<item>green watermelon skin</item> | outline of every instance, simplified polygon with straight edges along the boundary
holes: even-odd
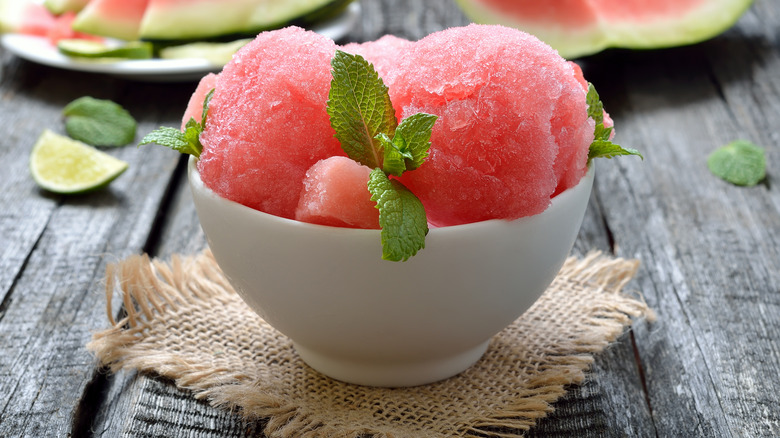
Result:
[[[49,11],[56,15],[62,14],[66,12],[78,12],[82,10],[89,2],[89,0],[45,0],[44,5]]]
[[[651,1],[631,0],[456,0],[466,16],[475,22],[506,25],[531,33],[555,48],[565,58],[575,58],[593,54],[608,48],[653,49],[694,44],[714,37],[731,27],[750,6],[754,0],[657,0]]]
[[[233,0],[150,0],[139,33],[141,39],[153,41],[186,41],[223,38],[227,36],[235,38],[256,34],[261,31],[283,27],[292,24],[308,24],[331,17],[343,11],[353,0],[287,0],[283,1]],[[220,20],[214,20],[213,16],[220,16]]]

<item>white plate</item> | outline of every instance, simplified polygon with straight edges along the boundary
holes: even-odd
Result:
[[[46,38],[17,34],[4,34],[0,40],[5,49],[24,59],[48,66],[77,71],[107,74],[130,79],[165,82],[198,80],[207,73],[221,70],[222,66],[217,66],[203,59],[167,59],[129,60],[109,62],[79,60],[62,55]],[[361,8],[359,2],[353,2],[347,8],[345,12],[334,18],[311,27],[314,31],[334,40],[341,38],[353,28],[361,12]]]

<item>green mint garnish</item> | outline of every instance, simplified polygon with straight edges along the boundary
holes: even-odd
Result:
[[[406,261],[424,247],[424,240],[428,230],[425,211],[419,199],[401,183],[389,176],[400,176],[404,172],[416,169],[423,163],[428,154],[432,129],[437,117],[429,114],[419,113],[406,118],[399,125],[386,86],[371,64],[360,56],[337,50],[331,63],[333,79],[331,83],[327,111],[336,136],[346,154],[354,160],[373,169],[367,186],[380,212],[381,239],[383,248],[383,259],[395,261]]]
[[[748,141],[742,140],[737,140],[712,152],[708,158],[707,163],[708,167],[713,174],[733,184],[743,186],[752,186],[757,184],[765,178],[766,174],[766,161],[764,149]]]
[[[186,123],[184,132],[176,128],[166,127],[161,127],[151,132],[144,137],[138,146],[154,143],[165,146],[184,154],[194,155],[198,159],[202,151],[202,145],[199,138],[205,126],[208,113],[208,107],[215,89],[209,91],[204,99],[201,121],[199,122],[192,118]]]
[[[393,261],[405,261],[425,247],[425,237],[428,231],[426,214],[423,205],[416,196],[397,180],[391,179],[381,169],[377,168],[371,172],[368,184],[368,188],[372,195],[371,200],[376,202],[380,212],[381,240],[383,248],[383,259]]]
[[[587,115],[594,120],[596,124],[594,135],[594,140],[589,148],[587,165],[589,166],[593,158],[611,158],[622,155],[634,155],[644,159],[639,151],[629,148],[625,148],[617,144],[610,141],[610,136],[612,132],[612,127],[605,127],[603,121],[603,104],[593,84],[589,83],[586,99],[588,106]]]
[[[72,138],[94,146],[121,146],[131,143],[135,137],[137,125],[135,119],[120,105],[109,100],[97,99],[87,96],[76,99],[69,104],[62,110],[65,117],[65,128],[68,135]]]

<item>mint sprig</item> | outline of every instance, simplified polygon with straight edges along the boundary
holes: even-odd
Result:
[[[205,126],[208,113],[209,104],[214,92],[214,88],[207,93],[204,99],[201,120],[197,121],[192,116],[185,126],[184,131],[170,127],[161,127],[147,134],[140,142],[139,146],[153,143],[168,147],[181,153],[192,155],[198,159],[202,151],[202,145],[199,138]]]
[[[603,104],[593,84],[589,83],[586,99],[588,106],[587,115],[594,120],[596,124],[594,134],[594,139],[589,148],[587,165],[589,166],[593,158],[612,158],[616,156],[627,155],[634,155],[644,159],[639,151],[629,148],[625,148],[611,141],[610,138],[613,128],[604,126],[603,115]]]
[[[71,138],[75,139],[94,146],[121,146],[131,143],[135,138],[137,126],[135,119],[120,105],[112,101],[84,96],[69,103],[63,110],[66,131]]]
[[[376,202],[380,213],[381,240],[383,249],[383,260],[402,261],[407,260],[425,246],[425,236],[428,231],[427,220],[424,208],[419,199],[398,180],[390,178],[418,168],[428,155],[432,129],[437,117],[429,114],[419,113],[406,118],[399,125],[386,86],[371,64],[362,57],[337,50],[331,62],[333,79],[331,85],[327,109],[335,135],[347,155],[354,160],[373,169],[368,182],[371,199]]]

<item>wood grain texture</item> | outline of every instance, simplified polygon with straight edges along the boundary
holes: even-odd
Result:
[[[132,88],[109,78],[52,73],[49,69],[4,56],[0,97],[0,111],[3,115],[3,133],[0,137],[3,164],[7,170],[0,182],[2,249],[0,332],[0,421],[0,436],[65,436],[69,434],[84,391],[94,374],[95,362],[83,346],[93,332],[105,325],[105,301],[100,292],[104,266],[107,261],[142,251],[148,239],[177,158],[158,150],[138,150],[133,147],[113,149],[108,152],[129,162],[131,167],[107,190],[77,197],[63,197],[40,191],[29,176],[27,162],[32,145],[45,127],[62,132],[61,110],[69,101],[86,94],[114,100],[124,105],[134,114],[142,114],[139,130],[149,130],[160,122],[162,113],[136,91],[151,95],[164,91],[159,87]],[[186,103],[187,92],[166,90],[166,97]]]
[[[535,437],[712,436],[780,437],[780,216],[780,198],[775,187],[780,153],[780,7],[775,0],[757,0],[735,28],[715,39],[695,46],[653,51],[611,50],[579,61],[588,79],[595,83],[618,128],[617,142],[643,151],[646,160],[627,158],[597,162],[597,182],[574,252],[581,255],[594,248],[642,261],[641,270],[628,289],[639,290],[658,314],[657,322],[640,321],[604,353],[598,356],[585,383],[574,388],[555,405],[556,410],[527,435]],[[194,84],[149,84],[55,70],[18,60],[0,49],[0,160],[5,169],[0,175],[0,405],[0,436],[72,436],[239,437],[262,436],[263,421],[245,423],[235,414],[210,407],[162,378],[132,373],[108,374],[96,366],[84,347],[94,330],[105,327],[102,276],[106,263],[143,250],[159,256],[200,251],[205,245],[186,183],[182,158],[162,148],[118,148],[109,152],[131,163],[130,169],[106,191],[72,199],[43,193],[30,180],[26,163],[30,148],[42,129],[61,127],[59,112],[70,100],[83,95],[112,99],[126,106],[140,121],[139,136],[160,125],[176,125]],[[390,33],[412,39],[468,22],[450,0],[362,0],[363,19],[345,41],[367,41]],[[767,148],[768,181],[753,188],[734,187],[709,174],[705,157],[716,147],[742,137]]]
[[[778,234],[780,227],[778,192],[772,187],[777,168],[780,74],[776,32],[780,25],[776,4],[759,1],[734,29],[716,39],[697,46],[654,52],[624,52],[607,54],[594,60],[620,73],[596,72],[594,80],[605,84],[603,95],[609,108],[615,108],[621,142],[647,152],[645,161],[627,160],[598,164],[600,183],[597,193],[604,204],[605,218],[613,234],[618,255],[640,258],[644,264],[636,283],[659,316],[657,323],[638,326],[635,331],[639,355],[645,368],[648,395],[659,436],[777,436],[780,431],[778,411],[778,332],[780,328]],[[767,147],[769,181],[751,189],[731,186],[708,173],[705,157],[714,149],[742,137]]]

